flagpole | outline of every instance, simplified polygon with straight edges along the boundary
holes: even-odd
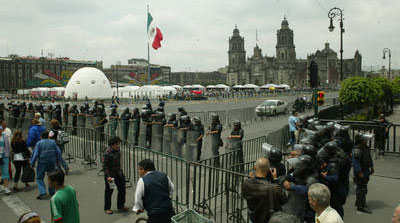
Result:
[[[151,78],[150,73],[150,61],[149,46],[149,35],[147,39],[148,40],[147,44],[148,56],[148,80],[149,84],[151,83],[151,79],[149,78]],[[147,5],[147,16],[149,13],[149,5]],[[147,35],[149,34],[148,31],[150,30],[147,30]]]

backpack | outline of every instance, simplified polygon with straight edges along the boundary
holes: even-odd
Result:
[[[68,143],[69,141],[69,137],[68,133],[62,130],[58,130],[57,140],[56,138],[56,140],[57,144],[62,145],[64,145]]]

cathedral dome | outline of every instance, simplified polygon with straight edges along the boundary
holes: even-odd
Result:
[[[281,24],[281,26],[282,29],[286,29],[289,28],[289,24],[285,16]]]
[[[235,27],[233,31],[233,36],[239,36],[240,35],[239,28],[238,30],[237,25],[235,25]]]

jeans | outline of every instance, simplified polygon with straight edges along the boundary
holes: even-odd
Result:
[[[3,157],[3,163],[4,164],[0,165],[1,169],[1,171],[0,173],[2,174],[1,177],[3,180],[8,180],[10,179],[9,170],[9,157]]]
[[[37,170],[36,182],[37,182],[39,193],[39,195],[45,195],[46,193],[46,187],[44,181],[45,174],[46,172],[48,173],[56,170],[56,164],[54,163],[38,163]],[[55,189],[53,188],[49,188],[48,190],[50,195],[54,195],[55,193]]]
[[[289,143],[292,147],[296,142],[295,132],[293,131],[288,132],[290,133],[290,136]]]

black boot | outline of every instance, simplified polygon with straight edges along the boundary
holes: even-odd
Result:
[[[366,206],[361,206],[363,207],[358,207],[357,209],[358,211],[363,212],[368,214],[372,214],[372,211]]]

